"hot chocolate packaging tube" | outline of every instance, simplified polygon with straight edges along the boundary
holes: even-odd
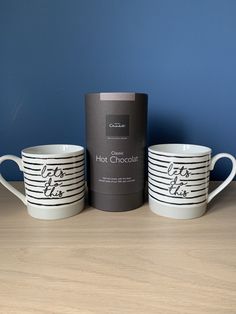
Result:
[[[87,166],[87,175],[89,199],[91,206],[102,210],[111,211],[124,211],[133,209],[142,205],[144,201],[145,165],[146,132],[147,126],[147,104],[148,98],[147,94],[139,93],[90,93],[85,95],[86,127],[87,153],[88,168]]]

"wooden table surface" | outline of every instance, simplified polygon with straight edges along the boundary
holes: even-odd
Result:
[[[110,213],[88,208],[78,215],[67,219],[54,221],[42,221],[28,217],[25,205],[3,187],[0,187],[0,314],[17,313],[59,313],[63,314],[84,313],[116,313],[123,314],[127,313],[196,314],[221,314],[236,313],[236,182],[234,182],[214,200],[205,216],[192,220],[173,220],[157,216],[150,211],[147,205],[132,211],[120,213]],[[14,183],[19,187],[22,183]]]

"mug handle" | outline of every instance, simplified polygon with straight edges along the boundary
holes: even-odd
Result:
[[[10,184],[3,178],[1,174],[0,175],[0,183],[4,186],[15,195],[26,205],[27,205],[26,196],[20,192]],[[18,156],[9,155],[5,155],[1,157],[0,158],[0,165],[3,161],[7,160],[11,160],[15,162],[16,162],[19,167],[20,170],[23,171],[23,166],[21,158],[17,157]]]
[[[216,163],[219,159],[223,158],[227,158],[231,160],[232,162],[232,168],[231,172],[225,181],[224,181],[214,190],[208,195],[207,203],[208,203],[219,193],[232,181],[236,174],[236,159],[231,155],[227,153],[221,153],[214,156],[211,161],[210,170],[211,171],[213,170]]]

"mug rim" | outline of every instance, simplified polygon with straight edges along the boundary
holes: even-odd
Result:
[[[197,156],[202,156],[207,154],[211,154],[212,150],[212,149],[206,146],[192,144],[178,143],[168,143],[166,144],[160,144],[152,145],[148,147],[148,152],[155,154],[160,154],[168,156],[177,156],[175,157],[182,156],[186,157]],[[182,148],[186,148],[182,150],[187,150],[184,152],[180,152],[174,151],[174,147]],[[165,147],[172,148],[173,148],[173,151],[168,151],[164,149]],[[192,150],[194,149],[195,151]]]
[[[22,156],[25,157],[29,156],[44,157],[58,157],[73,156],[77,154],[79,155],[77,156],[82,156],[84,152],[84,147],[78,145],[68,144],[47,144],[45,145],[41,145],[33,146],[26,148],[21,151]],[[57,152],[51,152],[52,150],[53,149]]]

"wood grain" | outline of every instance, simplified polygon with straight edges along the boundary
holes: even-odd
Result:
[[[4,188],[0,186],[0,313],[7,314],[49,313],[72,314],[77,313],[88,314],[111,313],[200,314],[236,314],[236,182],[233,182],[212,204],[205,216],[194,220],[180,221],[160,217],[152,213],[146,205],[136,210],[122,213],[110,213],[88,208],[78,215],[64,220],[54,221],[39,221],[28,216],[25,206]],[[14,184],[22,189],[22,183]]]

